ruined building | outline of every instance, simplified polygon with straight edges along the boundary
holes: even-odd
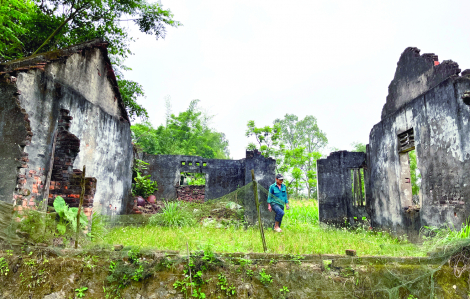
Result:
[[[181,173],[201,173],[205,175],[204,197],[204,201],[219,198],[240,188],[252,182],[252,177],[251,170],[253,169],[255,173],[255,179],[260,185],[266,189],[274,182],[276,162],[274,159],[262,156],[260,151],[246,151],[246,158],[238,160],[207,159],[197,156],[169,155],[155,155],[143,154],[142,159],[149,164],[148,169],[144,171],[145,175],[151,174],[151,179],[157,181],[159,188],[156,194],[157,199],[173,200],[177,198],[177,192],[180,187]],[[249,223],[257,223],[256,207],[253,194],[251,189],[244,193],[245,220]],[[263,223],[270,225],[274,224],[274,215],[267,210],[267,197],[265,193],[260,192],[259,196],[261,215]]]
[[[6,63],[0,65],[0,136],[2,140],[0,147],[0,200],[13,203],[20,209],[27,207],[37,207],[40,203],[52,205],[56,196],[61,195],[70,206],[78,206],[82,168],[86,165],[86,191],[84,201],[85,211],[88,216],[98,208],[104,214],[113,215],[126,213],[130,202],[133,153],[129,120],[107,52],[107,43],[99,39],[62,50],[49,52]],[[268,188],[274,179],[275,171],[275,161],[261,156],[259,152],[247,152],[247,158],[238,161],[209,159],[189,156],[155,156],[144,154],[142,158],[149,163],[149,173],[159,186],[157,199],[175,200],[181,172],[205,173],[207,184],[202,191],[205,200],[218,198],[251,182],[251,169],[255,170],[256,177],[262,187]],[[250,222],[256,222],[254,200],[246,201],[246,219]],[[267,222],[271,221],[272,216],[263,204],[262,215]],[[265,202],[266,198],[260,196],[260,201]]]
[[[125,206],[131,186],[132,143],[129,119],[118,89],[117,82],[107,54],[107,43],[100,40],[95,40],[65,49],[36,55],[20,60],[0,64],[0,170],[0,200],[14,203],[18,206],[37,206],[41,202],[52,204],[54,197],[60,194],[70,206],[77,206],[80,192],[79,183],[83,166],[86,165],[86,181],[85,211],[89,216],[92,207],[102,206],[102,213],[121,213]]]
[[[470,70],[461,72],[457,63],[450,61],[439,63],[435,54],[420,54],[418,48],[407,48],[399,59],[395,75],[389,87],[389,92],[382,113],[381,121],[372,128],[366,154],[343,151],[331,153],[326,159],[318,160],[318,189],[321,221],[331,223],[353,222],[363,217],[370,219],[373,227],[385,228],[398,233],[405,233],[411,236],[416,235],[422,226],[438,226],[449,224],[459,228],[470,215],[470,106]],[[419,194],[413,198],[412,194],[409,153],[414,150],[417,158],[417,168],[421,176]]]

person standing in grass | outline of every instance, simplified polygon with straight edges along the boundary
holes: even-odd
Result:
[[[268,209],[270,212],[274,211],[276,215],[275,218],[274,231],[279,232],[283,231],[280,228],[283,216],[284,216],[284,205],[288,211],[289,209],[288,200],[286,186],[283,182],[283,177],[281,174],[277,174],[275,178],[276,182],[270,186],[269,191],[267,202],[268,204]]]

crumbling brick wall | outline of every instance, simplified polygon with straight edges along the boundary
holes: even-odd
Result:
[[[70,111],[69,116],[74,118],[74,123],[68,131],[80,140],[80,149],[71,166],[80,170],[86,164],[86,174],[100,181],[93,198],[95,210],[99,210],[103,213],[111,212],[117,214],[123,213],[130,195],[132,179],[132,149],[130,123],[111,65],[106,48],[107,43],[101,40],[95,40],[67,48],[10,62],[0,64],[0,136],[2,140],[0,147],[0,200],[11,202],[14,196],[18,205],[36,206],[44,200],[48,200],[50,176],[55,152],[54,148],[61,110],[66,109]],[[70,177],[74,172],[69,170]]]
[[[177,197],[178,200],[182,201],[193,202],[197,202],[204,203],[205,193],[205,185],[187,185],[185,186],[180,186],[176,187]]]
[[[22,209],[23,207],[34,206],[36,197],[43,191],[41,189],[42,183],[41,179],[37,177],[36,172],[31,171],[28,164],[29,160],[28,155],[23,149],[30,144],[33,134],[31,130],[29,116],[21,106],[18,97],[22,92],[16,87],[17,78],[8,74],[4,74],[0,80],[0,138],[2,141],[0,144],[0,175],[2,179],[0,181],[0,200],[15,203]],[[34,188],[28,188],[27,185],[28,180],[35,181]]]
[[[72,118],[69,114],[69,110],[61,109],[54,155],[54,160],[51,178],[48,204],[52,206],[56,196],[61,196],[70,207],[78,207],[81,190],[81,184],[82,170],[77,169],[73,169],[73,163],[80,150],[80,140],[73,134],[69,132]],[[90,218],[93,206],[93,200],[96,188],[97,178],[85,177],[85,192],[83,204],[85,214]]]

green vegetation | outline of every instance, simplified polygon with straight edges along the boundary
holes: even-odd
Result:
[[[133,172],[134,178],[135,183],[132,184],[132,196],[141,196],[145,198],[152,194],[158,190],[158,183],[150,179],[151,175],[142,176],[142,171],[146,169],[148,164],[150,163],[137,159],[134,162]]]
[[[266,157],[275,157],[277,164],[277,171],[287,176],[284,182],[289,189],[291,196],[300,197],[303,189],[307,192],[307,198],[316,198],[317,181],[316,176],[316,162],[321,156],[320,151],[326,146],[328,141],[324,132],[319,129],[316,118],[309,115],[300,121],[297,116],[291,114],[286,114],[283,119],[276,119],[272,126],[256,127],[254,120],[249,121],[247,125],[246,136],[249,137],[254,136],[258,144],[250,143],[247,148],[251,150],[257,149]]]
[[[266,273],[265,274],[265,269],[261,269],[260,273],[259,271],[260,278],[260,282],[265,285],[267,285],[273,282],[272,276]]]
[[[158,213],[152,216],[149,220],[149,224],[153,226],[175,227],[179,227],[188,226],[194,223],[194,219],[192,214],[188,211],[186,209],[182,209],[180,205],[184,205],[184,202],[173,201],[175,202],[167,202],[161,213]]]
[[[88,289],[88,287],[83,287],[75,289],[76,294],[77,292],[76,296],[79,298],[81,298],[85,297],[85,291],[89,290]]]
[[[212,158],[225,159],[229,157],[228,144],[224,134],[216,131],[208,126],[212,117],[201,112],[198,106],[199,100],[193,100],[184,112],[180,112],[177,116],[171,113],[169,105],[167,107],[167,113],[166,124],[154,129],[150,122],[145,122],[131,126],[133,137],[133,142],[139,146],[143,151],[150,154],[181,155],[195,155],[207,158]]]
[[[129,22],[134,23],[140,31],[153,36],[157,39],[166,37],[166,27],[178,27],[182,24],[173,19],[173,15],[169,9],[164,9],[160,3],[150,3],[145,0],[24,0],[9,0],[0,2],[0,30],[2,34],[0,41],[0,62],[26,57],[38,53],[65,48],[83,42],[98,38],[103,38],[110,43],[108,49],[118,81],[123,101],[131,118],[139,117],[144,118],[149,117],[146,109],[137,103],[138,98],[145,96],[143,88],[139,83],[124,78],[121,70],[132,70],[123,64],[125,59],[131,54],[130,45],[135,39],[129,35]]]
[[[413,195],[417,195],[419,194],[421,175],[418,170],[417,167],[417,161],[416,150],[413,150],[408,152],[410,167],[410,171],[412,187],[412,193]]]
[[[370,231],[368,227],[353,229],[326,227],[318,223],[318,206],[315,200],[291,200],[291,209],[287,210],[282,225],[283,232],[279,234],[269,230],[264,231],[269,252],[297,255],[302,254],[344,254],[346,249],[356,249],[359,255],[419,256],[424,256],[426,252],[420,251],[419,247],[404,240],[391,237],[388,233]],[[219,203],[213,206],[207,203],[201,204],[180,202],[180,211],[186,210],[188,215],[192,214],[195,224],[174,228],[170,226],[161,226],[149,225],[141,227],[119,227],[112,229],[102,242],[109,244],[121,244],[132,246],[150,247],[162,250],[177,250],[185,253],[187,244],[191,251],[205,244],[209,244],[214,252],[264,252],[259,236],[259,230],[254,227],[243,228],[243,226],[232,223],[222,229],[211,226],[205,226],[198,224],[215,209],[227,204]],[[233,214],[234,218],[240,216]]]
[[[353,147],[352,151],[355,152],[362,152],[366,153],[366,144],[358,142],[354,142],[350,145]]]
[[[59,222],[57,224],[57,230],[60,235],[64,235],[68,227],[74,232],[78,231],[77,230],[77,220],[78,208],[74,207],[70,208],[62,197],[57,196],[54,201],[53,205],[55,210],[60,218]],[[80,229],[84,230],[88,224],[88,220],[85,214],[81,212],[80,217]]]
[[[205,174],[201,173],[184,173],[185,177],[187,177],[188,181],[188,185],[205,185],[206,181],[205,178]]]

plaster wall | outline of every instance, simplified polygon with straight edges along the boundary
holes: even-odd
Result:
[[[372,195],[372,201],[371,212],[374,226],[386,227],[398,232],[412,233],[418,231],[421,226],[426,225],[438,226],[449,223],[458,228],[465,221],[470,214],[470,162],[470,149],[468,137],[470,133],[470,127],[468,123],[470,115],[470,109],[462,102],[461,97],[465,91],[470,90],[470,79],[462,77],[451,77],[413,100],[403,105],[395,112],[374,126],[370,134],[370,184]],[[418,168],[422,176],[421,187],[421,203],[419,212],[410,213],[404,198],[403,184],[400,183],[401,168],[397,135],[411,128],[414,130]]]
[[[3,140],[0,143],[0,175],[2,179],[0,181],[0,200],[5,202],[12,203],[15,189],[17,185],[17,176],[19,168],[26,163],[27,159],[23,149],[27,142],[28,132],[29,125],[27,121],[27,116],[21,108],[17,99],[17,89],[14,84],[10,84],[3,81],[0,85],[0,140]]]
[[[197,173],[204,173],[206,178],[205,196],[205,200],[215,199],[234,191],[239,187],[244,186],[245,165],[244,160],[235,160],[207,159],[197,156],[173,155],[152,155],[143,153],[142,160],[149,163],[148,168],[144,173],[146,175],[151,174],[151,179],[158,182],[158,190],[156,194],[157,199],[173,200],[177,198],[176,189],[180,182],[180,177],[182,172]]]
[[[44,185],[49,168],[54,136],[57,126],[60,108],[69,110],[73,120],[69,131],[80,139],[80,151],[72,167],[80,170],[86,164],[86,175],[97,179],[97,186],[95,198],[95,206],[104,205],[103,213],[122,213],[131,187],[131,171],[132,153],[131,134],[129,124],[124,118],[118,104],[115,92],[108,76],[107,65],[101,48],[90,48],[74,54],[64,60],[54,61],[46,65],[44,71],[36,69],[18,73],[17,86],[21,93],[19,97],[19,103],[29,116],[33,133],[31,144],[25,147],[25,152],[29,154],[28,168],[22,170],[28,181],[25,187],[32,190],[34,181],[39,182],[36,201],[42,200],[44,193]]]
[[[230,193],[252,182],[251,169],[255,169],[255,177],[261,187],[267,190],[274,181],[275,173],[275,160],[268,158],[268,159],[256,152],[247,151],[247,159],[237,160],[207,159],[197,156],[171,155],[150,155],[143,152],[142,159],[149,164],[144,172],[145,175],[151,174],[151,179],[158,182],[158,190],[156,194],[157,199],[173,200],[177,198],[176,189],[180,182],[180,175],[182,172],[197,173],[204,173],[206,178],[205,193],[205,201],[218,198]],[[245,195],[244,203],[245,209],[245,218],[248,223],[257,223],[256,207],[253,192],[251,188],[243,192]],[[274,223],[274,213],[267,211],[267,193],[260,191],[259,196],[262,220],[265,225],[270,226]]]
[[[317,168],[319,212],[320,221],[331,224],[340,225],[344,224],[346,218],[352,225],[355,221],[354,217],[360,219],[364,216],[368,216],[366,212],[365,207],[355,206],[353,204],[351,169],[356,168],[361,168],[365,166],[366,158],[366,154],[361,152],[337,151],[339,152],[333,152],[325,159],[321,159],[317,160]],[[365,189],[368,189],[365,180]],[[366,192],[366,204],[368,203]]]

